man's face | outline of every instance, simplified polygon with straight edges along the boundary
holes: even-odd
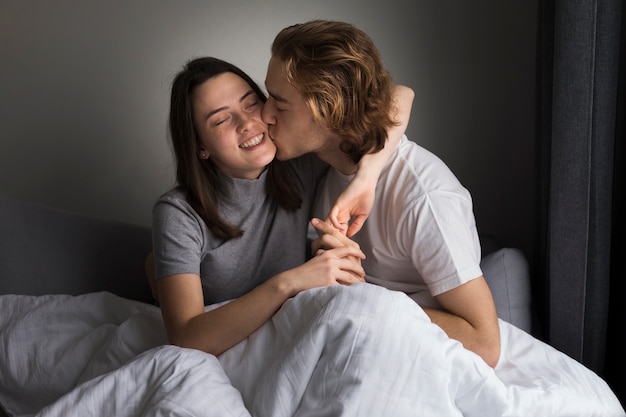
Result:
[[[309,153],[316,153],[323,149],[325,132],[314,120],[311,112],[306,104],[302,95],[295,87],[288,82],[283,67],[283,61],[276,57],[271,57],[269,64],[265,82],[269,97],[263,108],[262,115],[263,121],[268,124],[269,135],[276,145],[277,149],[276,157],[281,160],[288,160]]]

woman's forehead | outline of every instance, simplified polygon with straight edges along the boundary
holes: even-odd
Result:
[[[224,72],[208,79],[193,90],[192,95],[192,99],[195,105],[212,106],[216,106],[229,105],[230,103],[239,102],[252,88],[245,80],[238,75],[230,72]]]

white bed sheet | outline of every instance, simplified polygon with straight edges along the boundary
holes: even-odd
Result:
[[[288,301],[275,316],[250,337],[218,357],[167,345],[159,308],[104,293],[93,293],[74,297],[65,295],[32,296],[0,295],[0,402],[11,415],[68,416],[110,415],[121,416],[408,416],[577,416],[584,417],[625,416],[624,410],[606,383],[594,373],[567,356],[504,321],[500,321],[503,353],[495,370],[444,334],[408,296],[369,284],[360,284],[349,287],[336,286],[307,291]]]

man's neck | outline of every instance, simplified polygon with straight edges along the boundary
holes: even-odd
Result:
[[[351,175],[356,173],[358,166],[350,160],[348,156],[337,147],[331,150],[326,150],[317,152],[316,154],[320,159],[328,164],[344,175]]]
[[[351,175],[357,173],[358,165],[352,162],[346,153],[341,150],[339,145],[343,142],[343,138],[341,136],[327,130],[321,134],[322,140],[316,142],[320,145],[315,153],[317,157],[331,166],[344,175]]]

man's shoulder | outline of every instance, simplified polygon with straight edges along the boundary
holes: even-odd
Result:
[[[446,166],[442,159],[432,151],[414,141],[410,140],[405,135],[390,159],[395,163],[399,160],[403,161],[410,166],[419,166],[428,164],[432,165],[433,164]]]
[[[407,139],[402,141],[390,159],[389,163],[379,179],[379,189],[386,194],[391,193],[396,196],[403,196],[407,199],[413,201],[426,195],[432,196],[441,195],[466,197],[466,191],[458,179],[444,161],[432,152],[416,143]]]

